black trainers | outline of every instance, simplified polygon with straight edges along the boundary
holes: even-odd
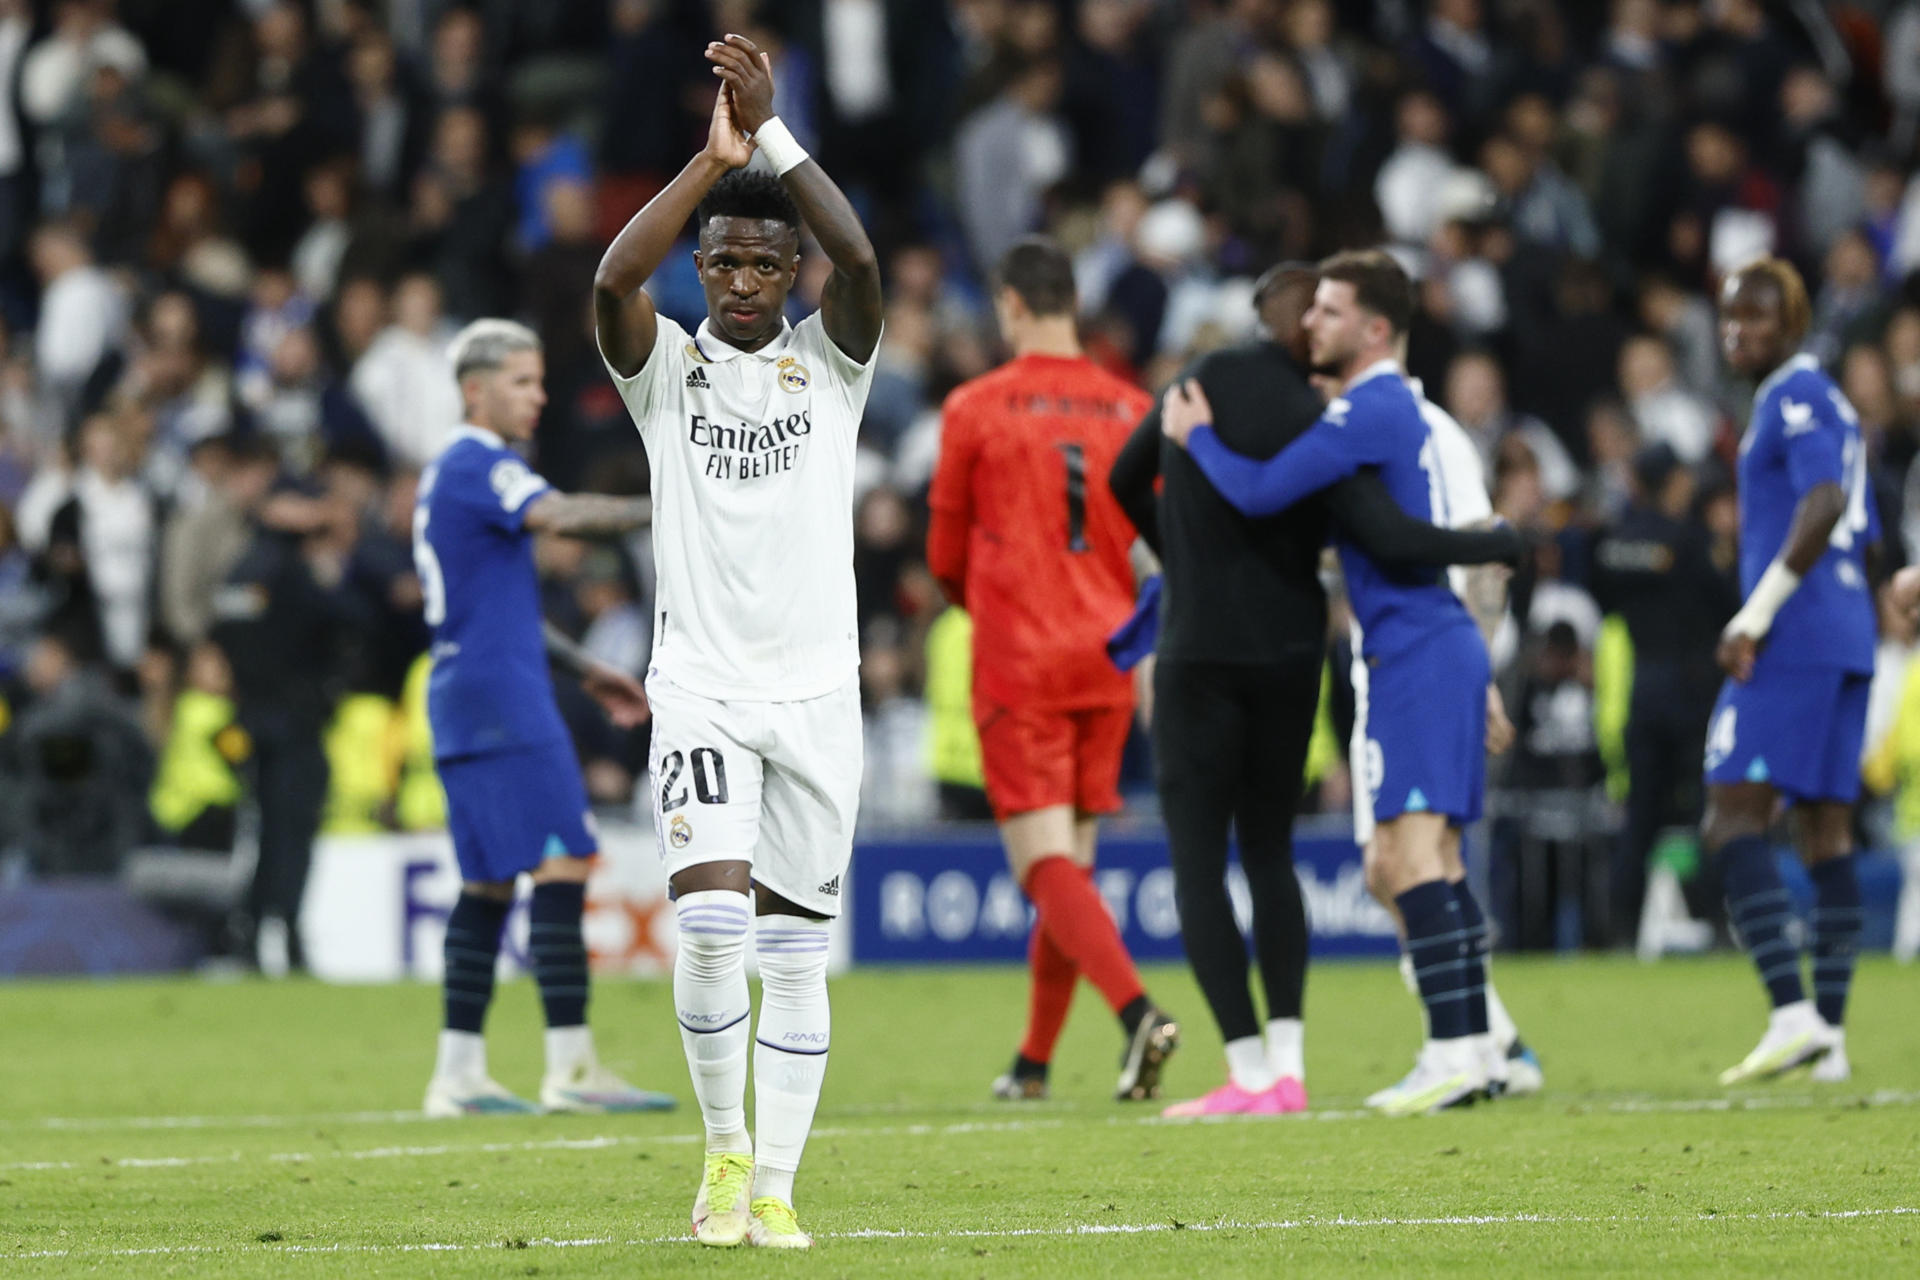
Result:
[[[1161,1073],[1167,1060],[1179,1047],[1179,1029],[1176,1021],[1158,1007],[1150,1007],[1129,1038],[1122,1060],[1122,1068],[1116,1089],[1116,1099],[1122,1101],[1140,1101],[1158,1098],[1161,1092]]]

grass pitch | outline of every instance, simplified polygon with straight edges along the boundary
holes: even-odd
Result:
[[[973,1277],[1471,1275],[1898,1276],[1920,1274],[1920,973],[1865,960],[1849,1022],[1855,1082],[1821,1089],[1801,1075],[1764,1088],[1722,1092],[1712,1078],[1750,1049],[1763,1026],[1763,998],[1744,960],[1726,957],[1650,967],[1609,960],[1496,962],[1498,985],[1547,1066],[1547,1094],[1424,1119],[1389,1121],[1358,1113],[1359,1098],[1406,1070],[1417,1043],[1416,1008],[1387,965],[1321,965],[1309,980],[1309,1116],[1207,1123],[1159,1122],[1150,1110],[1109,1101],[1119,1037],[1107,1012],[1084,987],[1056,1062],[1053,1103],[994,1104],[984,1089],[1012,1053],[1025,1007],[1018,970],[869,971],[835,981],[835,1043],[825,1096],[798,1190],[802,1221],[819,1239],[811,1255],[702,1250],[684,1236],[701,1152],[666,984],[601,983],[592,1010],[604,1058],[631,1078],[684,1099],[673,1116],[415,1120],[438,1026],[435,989],[182,981],[0,985],[0,1275],[709,1277],[730,1274]],[[1186,1047],[1170,1069],[1171,1096],[1218,1084],[1223,1060],[1203,1003],[1184,970],[1150,971],[1155,997],[1184,1017]],[[530,982],[504,987],[489,1026],[494,1075],[530,1094],[540,1073],[539,1015]]]

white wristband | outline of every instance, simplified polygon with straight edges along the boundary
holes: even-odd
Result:
[[[752,137],[758,148],[767,158],[774,168],[777,175],[782,176],[809,159],[809,153],[801,146],[777,115],[768,119]]]
[[[1724,628],[1727,635],[1744,635],[1758,640],[1766,635],[1777,613],[1801,583],[1801,576],[1789,569],[1782,560],[1776,559],[1767,568],[1742,607]]]

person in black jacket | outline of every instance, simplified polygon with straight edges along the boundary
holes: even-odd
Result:
[[[1215,490],[1186,452],[1163,437],[1157,406],[1136,429],[1111,470],[1110,487],[1137,529],[1163,562],[1164,581],[1154,679],[1153,746],[1187,955],[1227,1043],[1230,1081],[1202,1098],[1168,1108],[1173,1115],[1304,1110],[1301,1010],[1308,946],[1304,906],[1292,866],[1292,830],[1325,658],[1327,603],[1317,572],[1332,522],[1376,558],[1432,565],[1519,559],[1522,541],[1514,530],[1442,531],[1403,513],[1375,474],[1363,473],[1274,517],[1255,520],[1241,515]],[[1319,278],[1313,266],[1282,264],[1260,278],[1254,302],[1269,339],[1204,357],[1182,377],[1197,377],[1215,410],[1215,428],[1232,451],[1259,459],[1272,457],[1319,418],[1324,401],[1310,383],[1300,324]],[[1247,981],[1247,956],[1225,885],[1229,822],[1234,826],[1253,905],[1254,942],[1268,1005],[1267,1035],[1263,1043]]]
[[[239,722],[253,744],[253,789],[259,809],[258,857],[245,908],[263,970],[304,967],[297,921],[331,775],[322,740],[365,620],[350,591],[342,589],[347,554],[352,548],[354,512],[335,501],[284,494],[262,510],[252,540],[214,596],[211,637],[225,653],[233,673]]]
[[[1615,525],[1603,532],[1594,549],[1593,593],[1602,610],[1622,615],[1634,648],[1634,675],[1625,740],[1630,783],[1625,833],[1611,876],[1610,931],[1614,945],[1631,945],[1636,936],[1645,887],[1647,861],[1662,829],[1696,827],[1704,805],[1701,762],[1718,679],[1713,655],[1722,628],[1740,605],[1737,577],[1715,563],[1709,530],[1691,514],[1696,486],[1693,474],[1666,444],[1654,444],[1634,457],[1634,499]]]

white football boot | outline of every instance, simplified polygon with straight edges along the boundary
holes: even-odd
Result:
[[[1774,1009],[1770,1015],[1768,1029],[1757,1046],[1739,1064],[1719,1074],[1719,1084],[1727,1086],[1772,1078],[1826,1055],[1835,1047],[1837,1033],[1820,1018],[1810,1001],[1802,1000]]]
[[[1488,1082],[1480,1038],[1469,1036],[1450,1040],[1428,1041],[1423,1047],[1412,1070],[1401,1081],[1368,1097],[1366,1105],[1386,1115],[1401,1116],[1434,1113],[1445,1109],[1468,1105],[1485,1094]]]
[[[515,1095],[495,1081],[483,1075],[468,1079],[453,1079],[436,1076],[430,1082],[426,1092],[423,1108],[427,1118],[451,1118],[475,1115],[522,1114],[539,1114],[540,1108]]]

